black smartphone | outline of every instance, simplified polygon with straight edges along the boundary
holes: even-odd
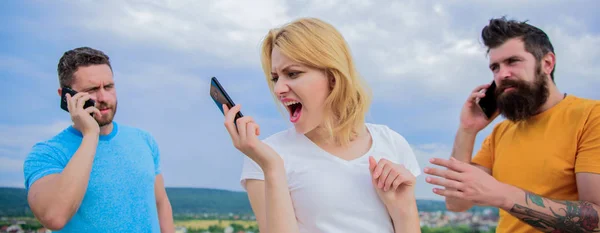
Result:
[[[233,101],[219,82],[216,77],[212,77],[211,80],[210,91],[210,95],[213,100],[217,106],[221,111],[224,115],[224,111],[222,105],[225,104],[230,109],[235,105]],[[243,117],[243,115],[240,110],[236,115],[235,120],[234,118],[234,123],[238,120],[236,119]]]
[[[60,107],[64,110],[68,112],[68,105],[66,95],[68,93],[73,97],[76,93],[77,95],[77,91],[71,89],[67,87],[63,87],[65,88],[62,88],[61,98],[61,102]],[[95,101],[91,99],[89,99],[84,103],[84,107],[83,108],[85,109],[92,106],[95,106]],[[92,113],[91,113],[92,115],[94,114]]]
[[[489,119],[494,115],[497,110],[497,104],[495,94],[496,86],[495,81],[492,81],[490,86],[486,89],[485,96],[479,100],[478,104],[484,113],[487,117]]]

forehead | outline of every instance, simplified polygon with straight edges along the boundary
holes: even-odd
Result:
[[[495,48],[489,50],[489,54],[490,64],[497,63],[501,62],[503,60],[513,56],[520,56],[525,57],[528,53],[525,49],[524,43],[521,39],[515,38],[507,41],[501,45]]]
[[[95,65],[80,67],[77,70],[74,74],[73,84],[72,85],[73,87],[86,88],[100,85],[101,84],[107,84],[113,82],[113,75],[111,70],[109,66],[104,64],[102,65]]]
[[[275,46],[272,51],[271,56],[271,61],[272,71],[277,71],[275,70],[281,69],[288,65],[294,63],[291,59],[281,52],[281,50],[276,46]]]

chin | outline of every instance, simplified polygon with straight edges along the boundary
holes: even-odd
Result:
[[[316,129],[317,127],[317,125],[315,124],[297,123],[295,124],[294,125],[295,131],[300,134],[306,134]]]
[[[104,116],[100,119],[96,119],[96,121],[99,125],[100,127],[108,125],[112,123],[113,121],[113,116]]]
[[[309,130],[307,130],[306,127],[302,127],[302,125],[298,124],[294,124],[295,131],[300,134],[305,134],[309,132],[311,131]]]

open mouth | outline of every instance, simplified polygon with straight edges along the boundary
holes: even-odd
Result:
[[[294,101],[290,101],[292,102],[286,102],[285,105],[287,108],[290,114],[290,120],[292,123],[296,123],[300,118],[302,110],[302,105],[300,102]]]

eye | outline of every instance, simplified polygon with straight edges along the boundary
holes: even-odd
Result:
[[[511,58],[509,59],[508,60],[508,64],[513,65],[518,62],[522,60],[518,58]]]
[[[91,93],[95,93],[98,89],[98,87],[94,87],[94,88],[89,89],[84,92]]]
[[[273,82],[277,82],[278,78],[277,76],[272,76],[271,81]]]
[[[298,76],[300,73],[301,72],[289,72],[288,75],[290,78],[294,78]]]

